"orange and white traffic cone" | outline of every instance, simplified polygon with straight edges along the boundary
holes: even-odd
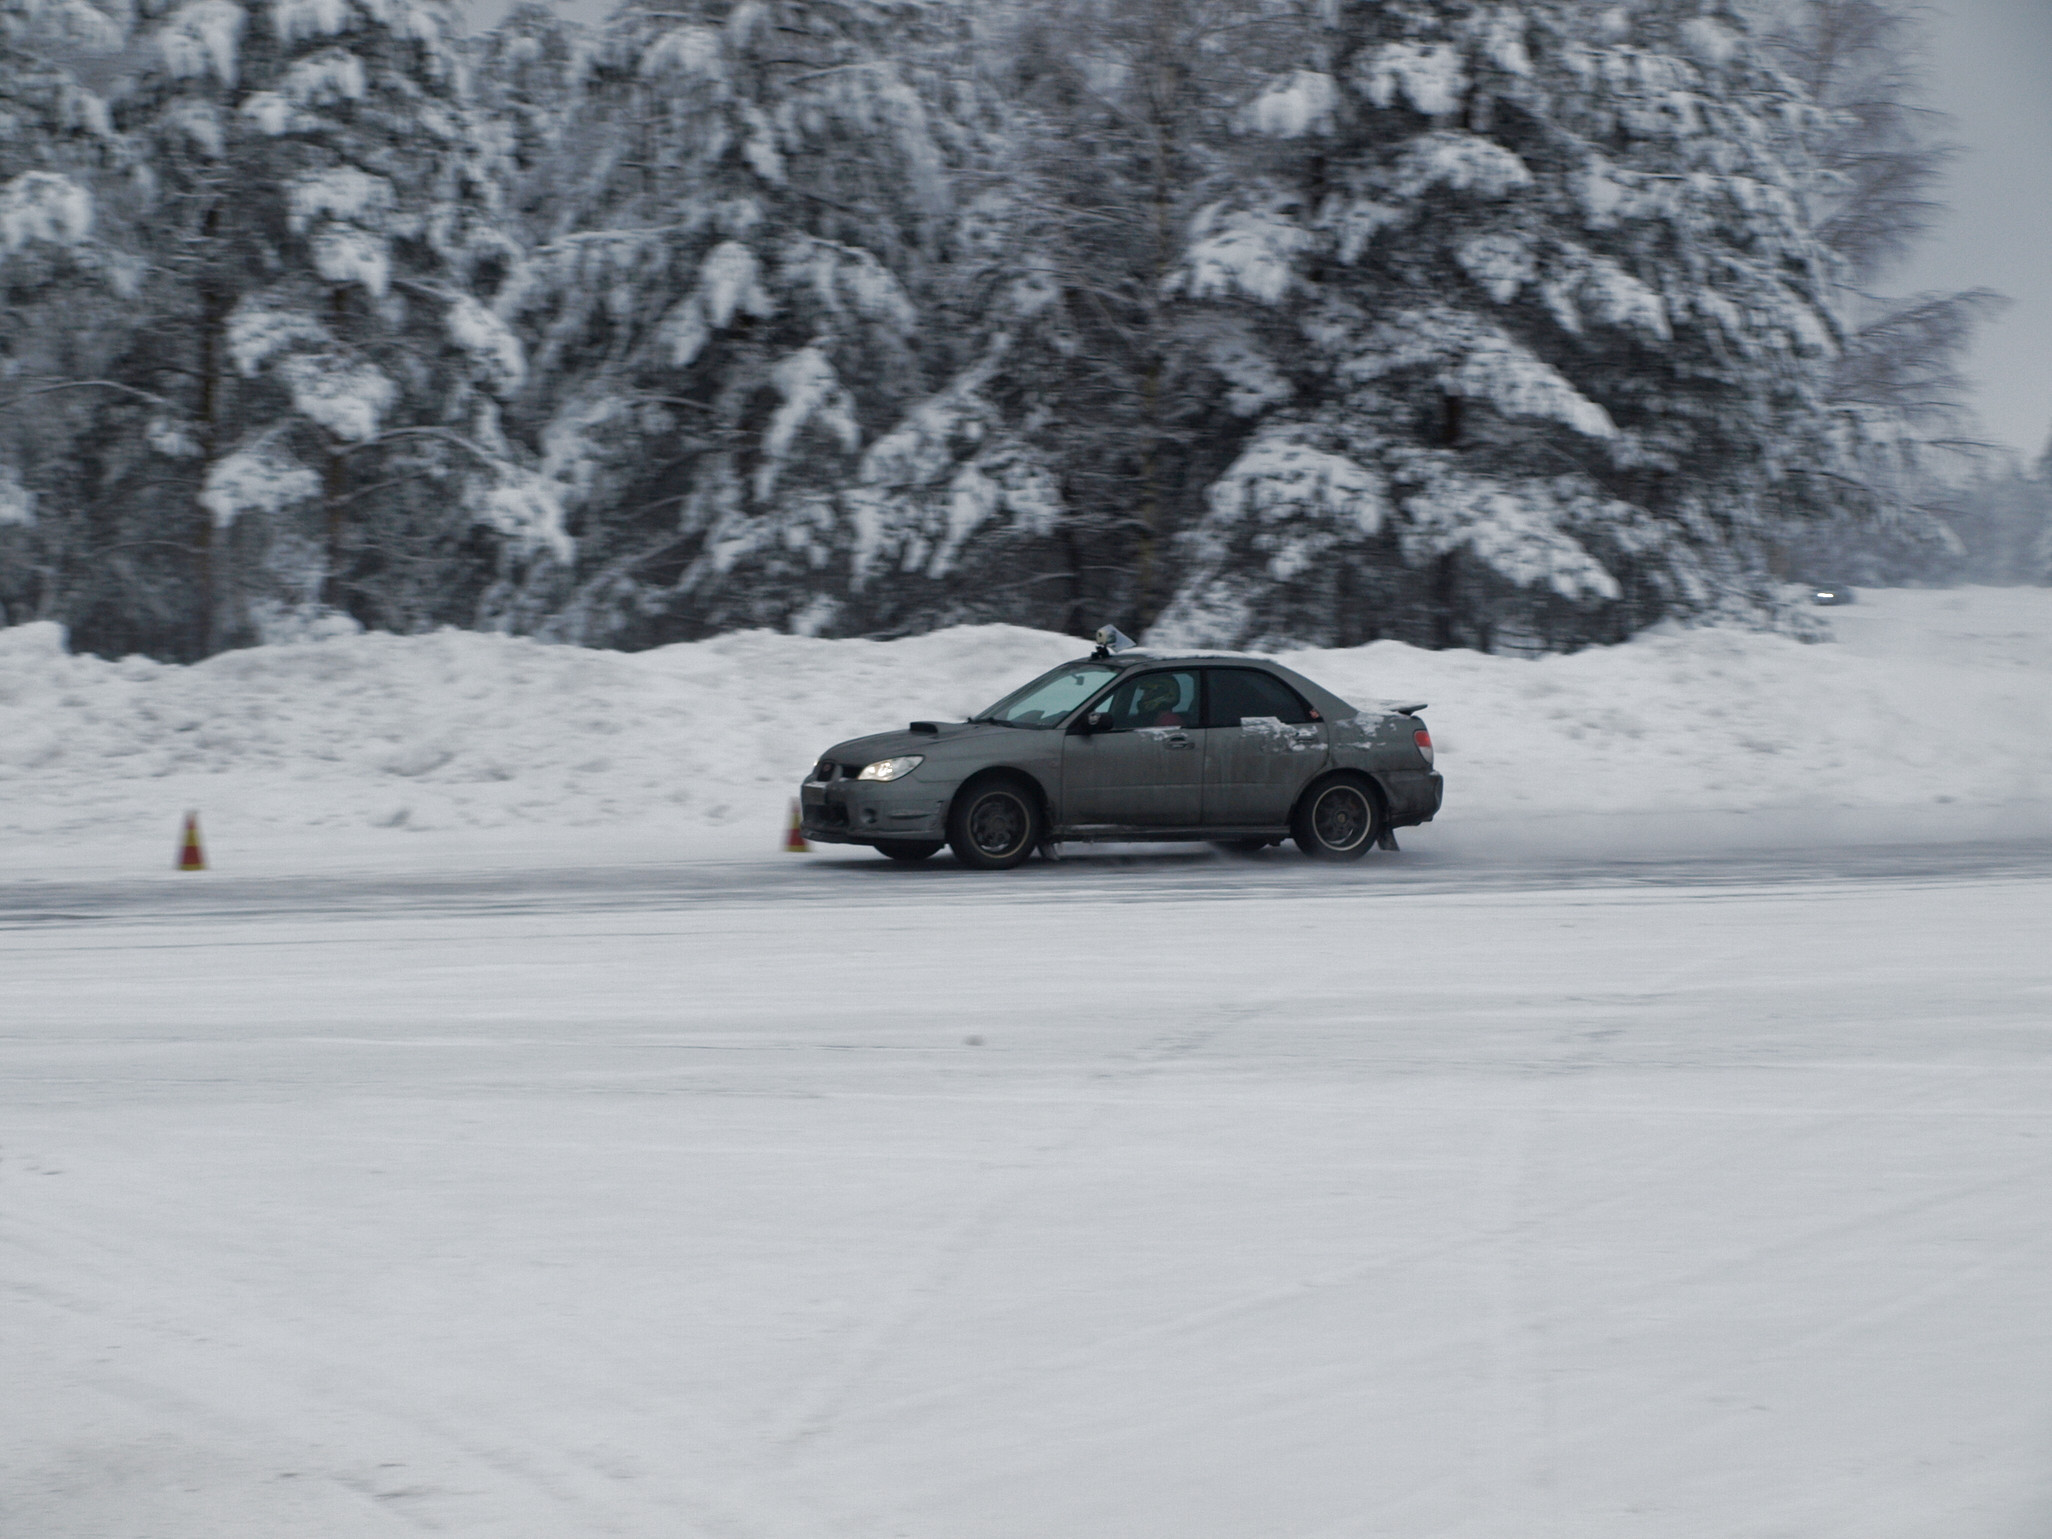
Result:
[[[803,833],[801,812],[799,803],[794,799],[791,804],[791,814],[784,849],[788,853],[811,853],[811,847]]]
[[[184,820],[182,840],[176,869],[180,871],[202,871],[208,869],[200,838],[196,812],[188,812]]]

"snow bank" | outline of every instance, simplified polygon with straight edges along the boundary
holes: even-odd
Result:
[[[1862,591],[1858,606],[1829,611],[1835,641],[1817,646],[1735,629],[1665,630],[1620,646],[1528,661],[1465,652],[1427,652],[1392,643],[1342,651],[1300,652],[1287,660],[1350,699],[1426,699],[1440,766],[1448,777],[1447,832],[1458,840],[1463,820],[1486,829],[1489,839],[1549,841],[1590,837],[1589,818],[1601,816],[1611,843],[1630,844],[1657,827],[1660,843],[1763,839],[1812,843],[2052,834],[2052,590],[1974,588],[1937,591]]]
[[[731,827],[749,847],[763,847],[808,765],[834,740],[922,718],[963,716],[986,705],[1020,679],[1079,653],[1075,639],[993,625],[889,643],[815,640],[757,631],[632,655],[449,630],[426,636],[352,635],[231,652],[194,666],[66,656],[60,628],[42,623],[0,632],[0,841],[16,871],[160,862],[165,829],[196,808],[217,866],[239,869],[311,859],[378,863],[411,853],[443,857],[455,843],[488,859],[668,858]]]
[[[69,656],[55,625],[0,630],[0,840],[11,874],[167,866],[179,816],[198,809],[217,865],[240,869],[443,860],[666,859],[712,849],[768,849],[804,768],[833,740],[922,718],[958,718],[1083,648],[1075,639],[1003,626],[963,628],[896,642],[828,641],[756,632],[629,655],[453,631],[426,636],[355,635],[230,653],[192,667]],[[1823,646],[1725,629],[1653,634],[1619,647],[1535,660],[1420,651],[1396,643],[1292,654],[1287,660],[1351,700],[1425,699],[1449,790],[1443,822],[1406,843],[1586,842],[1694,817],[1704,838],[1886,839],[2052,827],[2052,591],[1873,592],[1831,618],[1839,639]]]

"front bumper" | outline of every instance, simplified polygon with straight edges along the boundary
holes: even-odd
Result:
[[[944,840],[948,790],[919,780],[916,775],[894,782],[866,782],[843,778],[827,783],[811,780],[802,783],[800,799],[802,832],[809,841],[871,845],[881,840]]]

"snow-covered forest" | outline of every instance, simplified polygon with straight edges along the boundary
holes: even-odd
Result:
[[[1941,187],[1944,135],[1922,112],[1908,7],[1879,0],[629,0],[595,29],[528,5],[481,34],[440,0],[0,0],[0,622],[61,621],[78,649],[179,659],[320,629],[471,627],[631,649],[756,626],[814,635],[898,635],[971,620],[1075,631],[1113,617],[1162,639],[1227,645],[1409,643],[1538,652],[1621,638],[1664,616],[1773,617],[1781,580],[1824,562],[1846,577],[2052,578],[2052,466],[1962,476],[1959,355],[1993,295],[1887,295]]]

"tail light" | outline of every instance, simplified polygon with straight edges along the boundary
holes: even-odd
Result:
[[[1414,743],[1428,767],[1434,763],[1434,750],[1429,730],[1421,727],[1414,732]]]

